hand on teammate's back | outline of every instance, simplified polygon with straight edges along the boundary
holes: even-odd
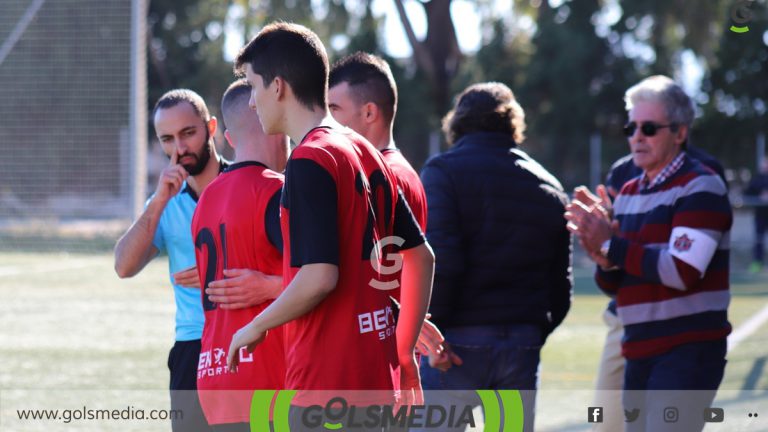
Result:
[[[200,288],[201,286],[196,265],[187,269],[177,272],[172,275],[173,282],[178,285],[190,288]]]
[[[235,309],[251,307],[276,298],[282,290],[282,276],[267,275],[259,271],[248,269],[223,269],[225,278],[210,283],[206,292],[212,302],[216,303],[223,309]]]
[[[161,173],[155,193],[155,199],[167,201],[174,196],[180,191],[184,181],[187,179],[188,175],[187,171],[178,162],[178,153],[176,149],[174,149],[170,157],[170,163]]]

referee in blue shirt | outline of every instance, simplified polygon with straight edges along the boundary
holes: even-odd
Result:
[[[191,222],[198,198],[205,188],[223,169],[226,162],[218,157],[212,137],[217,127],[217,119],[211,116],[202,98],[194,92],[186,89],[178,89],[167,92],[156,103],[153,114],[156,133],[163,150],[170,159],[170,163],[161,174],[156,191],[149,199],[142,214],[119,240],[115,249],[115,269],[120,278],[133,277],[161,252],[167,252],[169,259],[170,280],[173,287],[176,306],[175,329],[175,343],[169,354],[168,365],[170,373],[171,409],[183,411],[183,418],[173,419],[172,425],[174,432],[205,431],[210,430],[202,413],[196,391],[197,371],[204,322],[199,279],[195,264],[194,244],[191,235]]]

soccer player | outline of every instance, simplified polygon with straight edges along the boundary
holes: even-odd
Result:
[[[279,222],[279,206],[284,177],[277,172],[285,168],[289,147],[286,135],[265,135],[256,114],[248,105],[251,89],[244,79],[231,84],[222,98],[222,113],[226,128],[225,137],[235,151],[234,163],[209,185],[201,197],[192,221],[192,232],[195,242],[198,273],[206,289],[209,282],[224,278],[224,268],[251,269],[264,274],[264,301],[251,307],[234,309],[220,307],[204,292],[202,296],[205,319],[198,375],[198,385],[201,403],[207,419],[216,431],[248,431],[249,410],[252,393],[235,390],[283,389],[285,374],[282,329],[275,329],[258,349],[251,354],[242,349],[238,356],[240,363],[236,372],[230,372],[226,367],[225,353],[234,332],[249,322],[276,298],[282,287],[282,241]]]
[[[233,368],[238,364],[237,351],[244,345],[250,350],[263,341],[269,330],[285,323],[287,373],[286,388],[301,390],[383,390],[391,392],[393,385],[390,369],[399,369],[401,390],[406,404],[420,401],[421,388],[413,350],[428,306],[434,263],[434,257],[397,186],[397,181],[377,150],[356,133],[340,127],[329,114],[327,103],[328,64],[325,50],[317,35],[299,24],[274,23],[267,26],[241,50],[236,60],[236,70],[243,71],[253,88],[250,105],[256,108],[265,133],[286,133],[297,145],[288,162],[281,206],[281,221],[284,249],[283,270],[285,289],[275,301],[249,324],[235,334],[228,352],[228,364]],[[400,237],[403,260],[400,315],[396,330],[387,291],[374,288],[381,274],[374,267],[379,246],[385,238]],[[348,402],[360,406],[392,402],[391,396],[384,402],[377,396],[370,399],[362,397]],[[307,406],[312,396],[301,392],[292,400],[296,407]]]
[[[120,278],[132,277],[140,271],[161,251],[167,252],[169,257],[169,269],[176,302],[176,341],[169,354],[168,365],[170,372],[171,408],[184,410],[184,418],[172,420],[173,431],[207,430],[196,392],[197,369],[204,318],[200,298],[198,273],[195,264],[194,247],[190,232],[190,225],[198,197],[226,165],[226,161],[218,157],[212,137],[216,131],[217,119],[211,116],[203,99],[195,92],[185,89],[176,89],[166,93],[157,101],[153,113],[155,129],[163,150],[170,159],[170,165],[163,170],[154,193],[148,201],[143,213],[118,241],[115,250],[115,269]]]
[[[362,135],[380,151],[397,179],[400,188],[422,231],[426,233],[427,215],[427,206],[425,192],[418,174],[397,148],[393,139],[393,127],[397,105],[397,87],[390,68],[385,60],[369,53],[357,52],[336,62],[330,70],[328,99],[330,112],[336,121]],[[443,354],[443,338],[436,326],[427,320],[424,324],[417,345],[420,352],[433,358],[450,355],[455,363],[461,360],[453,353]],[[391,294],[399,300],[399,289],[393,289]]]
[[[329,77],[329,109],[335,120],[363,136],[381,152],[395,175],[407,201],[422,230],[426,230],[427,215],[426,196],[418,174],[397,148],[393,139],[393,127],[397,104],[397,88],[389,66],[385,60],[372,54],[358,52],[340,60],[333,65]]]

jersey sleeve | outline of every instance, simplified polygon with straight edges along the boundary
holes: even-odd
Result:
[[[421,230],[419,225],[407,201],[404,197],[402,191],[398,187],[397,201],[395,207],[395,215],[393,231],[394,235],[405,240],[400,249],[405,250],[413,248],[422,244],[426,241],[424,234]]]
[[[290,160],[285,179],[285,203],[289,210],[290,266],[295,267],[317,263],[323,263],[339,265],[339,234],[338,229],[337,186],[331,174],[316,161],[306,158]]]
[[[280,213],[280,202],[282,190],[278,189],[270,199],[266,207],[264,224],[267,237],[271,244],[282,253],[283,251],[283,242],[281,232],[279,211]]]

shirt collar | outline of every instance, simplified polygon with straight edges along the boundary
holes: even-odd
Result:
[[[191,187],[188,182],[185,181],[185,186],[182,192],[190,195],[194,201],[198,201],[198,197],[194,190]],[[218,157],[219,167],[218,175],[225,171],[224,170],[230,166],[230,162],[222,157]]]
[[[648,178],[646,173],[643,173],[640,184],[642,190],[653,188],[665,181],[677,172],[682,167],[685,157],[685,152],[681,151],[669,164],[665,166],[657,176],[651,181]]]

